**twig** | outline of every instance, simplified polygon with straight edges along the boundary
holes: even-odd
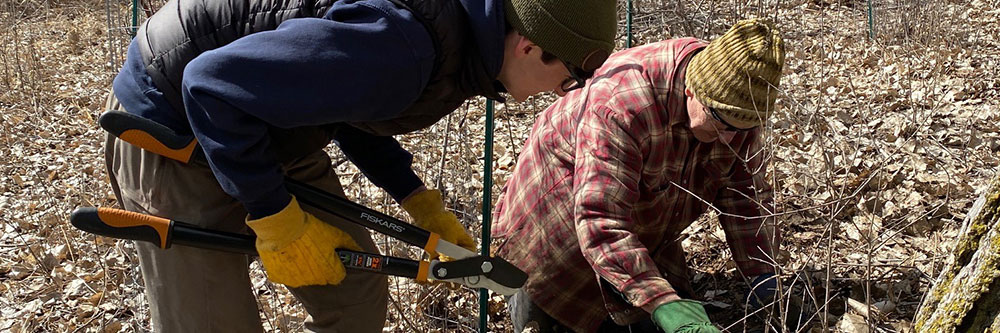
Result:
[[[452,117],[452,113],[449,113],[446,120],[444,138],[441,147],[441,157],[436,179],[435,180],[435,188],[442,188],[441,182],[445,167],[447,159],[448,151],[448,144],[450,137],[451,128],[450,126]]]
[[[389,299],[394,308],[397,312],[400,318],[402,318],[404,322],[409,329],[408,331],[413,332],[417,332],[422,330],[417,329],[415,325],[410,321],[409,317],[400,306],[398,302],[392,293],[389,293]]]

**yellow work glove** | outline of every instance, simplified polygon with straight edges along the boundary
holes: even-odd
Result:
[[[417,226],[440,235],[443,240],[450,242],[475,252],[475,243],[453,213],[445,210],[440,191],[436,190],[425,190],[411,196],[402,202],[402,206],[414,220]],[[431,257],[435,257],[437,253],[430,253]]]
[[[335,250],[342,249],[361,250],[350,235],[339,229],[323,222],[314,216],[303,211],[294,196],[290,203],[280,212],[263,218],[247,221],[247,225],[257,234],[256,245],[261,260],[270,280],[291,287],[298,287],[310,285],[337,285],[345,278],[345,268]]]

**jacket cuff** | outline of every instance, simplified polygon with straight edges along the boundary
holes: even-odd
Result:
[[[670,293],[653,299],[649,302],[644,305],[638,306],[651,314],[657,308],[665,304],[682,299],[675,293]]]
[[[257,219],[248,219],[246,223],[256,234],[259,240],[274,242],[282,246],[300,237],[304,231],[306,224],[305,212],[301,208],[296,200],[292,198],[288,205],[280,211],[272,215]]]
[[[645,308],[652,303],[657,302],[664,303],[675,300],[680,299],[675,290],[666,279],[660,276],[658,271],[648,271],[640,275],[629,280],[622,285],[620,289],[628,302],[637,307]]]
[[[258,219],[277,214],[288,206],[292,202],[292,197],[288,192],[286,188],[282,185],[267,193],[261,195],[262,200],[252,201],[244,201],[243,204],[248,214],[250,219]]]
[[[400,203],[418,189],[425,186],[423,182],[412,170],[408,170],[408,172],[404,171],[395,182],[387,184],[384,189],[398,203]]]

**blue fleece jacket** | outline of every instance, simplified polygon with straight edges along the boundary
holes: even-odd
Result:
[[[126,63],[114,82],[115,93],[126,110],[157,121],[182,133],[192,132],[203,147],[210,166],[223,189],[242,203],[253,219],[279,212],[290,200],[279,164],[268,151],[267,125],[285,128],[323,124],[385,120],[397,116],[417,99],[430,78],[435,58],[433,44],[426,29],[410,12],[397,8],[388,0],[337,1],[323,18],[288,19],[275,30],[252,34],[219,48],[204,52],[185,66],[182,88],[187,123],[172,109],[146,73],[134,41],[130,47]],[[393,137],[380,137],[346,126],[334,138],[343,152],[375,184],[383,188],[398,201],[423,184],[411,169],[412,157]],[[490,75],[497,76],[502,61],[504,23],[502,1],[462,0]]]

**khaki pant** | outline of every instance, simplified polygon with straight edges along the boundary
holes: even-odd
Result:
[[[181,246],[164,250],[148,243],[136,242],[147,298],[150,304],[153,329],[158,332],[260,332],[262,328],[256,300],[251,292],[249,265],[253,259],[247,256]],[[124,209],[178,220],[212,229],[230,232],[246,233],[246,212],[241,204],[222,190],[210,169],[202,164],[186,164],[140,149],[109,135],[105,148],[109,175],[116,195]],[[380,332],[385,323],[388,292],[387,278],[383,275],[351,271],[339,286],[312,286],[289,289],[309,313],[305,325],[307,330],[319,332]],[[320,151],[283,166],[287,175],[311,185],[342,196],[343,190],[325,152]],[[366,229],[304,205],[305,210],[349,233],[366,252],[379,252]],[[112,93],[108,100],[108,110],[122,110]]]

